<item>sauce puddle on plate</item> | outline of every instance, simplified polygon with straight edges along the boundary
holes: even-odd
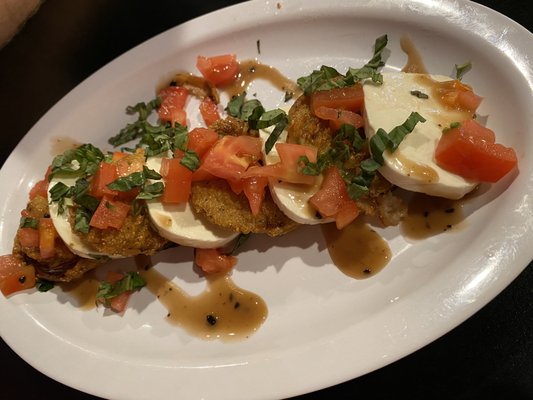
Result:
[[[361,218],[357,218],[354,222],[339,231],[334,223],[330,223],[321,225],[322,231],[325,238],[328,250],[333,263],[346,275],[358,279],[364,279],[374,275],[384,268],[391,259],[391,251],[386,241],[376,232],[367,225]]]
[[[152,267],[145,257],[137,257],[140,275],[147,281],[147,289],[155,295],[164,307],[168,310],[167,319],[170,323],[179,326],[192,335],[204,339],[219,339],[223,341],[229,341],[246,339],[258,329],[266,319],[268,312],[266,304],[262,298],[256,294],[238,287],[231,279],[229,274],[218,274],[206,277],[207,286],[203,292],[195,296],[191,296]]]
[[[408,214],[402,222],[400,227],[403,234],[408,237],[414,239],[422,239],[447,231],[459,228],[464,220],[463,201],[434,197],[418,193],[412,196],[408,203]]]

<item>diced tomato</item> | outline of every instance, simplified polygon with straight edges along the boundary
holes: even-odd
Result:
[[[238,194],[242,193],[243,189],[243,181],[241,178],[240,180],[228,179],[227,181],[231,189],[234,193],[238,195]]]
[[[158,112],[160,120],[166,122],[171,122],[173,126],[176,122],[186,127],[186,113],[184,109],[185,104],[188,97],[188,91],[185,87],[169,86],[160,91],[158,95],[161,99],[161,103]]]
[[[50,258],[54,256],[56,252],[55,245],[55,241],[57,234],[51,218],[39,218],[39,226],[38,230],[39,234],[39,245],[40,255],[42,259]]]
[[[105,162],[101,162],[99,168],[93,177],[90,188],[90,194],[100,199],[104,196],[108,196],[112,197],[117,195],[118,192],[110,189],[106,186],[118,178],[117,170],[115,164]]]
[[[47,198],[48,194],[48,188],[49,182],[48,177],[51,171],[51,166],[49,166],[46,171],[44,179],[43,179],[39,181],[34,185],[30,191],[29,195],[29,199],[32,200],[38,195],[42,197]]]
[[[517,157],[514,149],[495,143],[495,137],[494,132],[473,120],[468,120],[461,123],[459,127],[451,129],[443,134],[436,149],[435,158],[438,165],[447,170],[468,179],[484,182],[496,182],[516,167],[517,163]]]
[[[229,271],[235,266],[237,262],[237,258],[234,256],[222,254],[218,249],[195,249],[195,262],[202,270],[206,275]]]
[[[356,203],[349,197],[345,183],[339,171],[336,167],[331,167],[326,170],[320,190],[315,193],[310,199],[309,202],[323,217],[334,218],[338,229],[342,229],[356,218],[359,212]]]
[[[10,254],[11,255],[6,255],[0,256],[0,290],[5,297],[16,292],[34,287],[36,280],[34,267],[26,265],[20,258]]]
[[[218,178],[206,170],[203,166],[201,161],[200,166],[197,170],[193,172],[191,179],[192,182],[203,181],[204,181],[216,179]]]
[[[215,122],[221,119],[220,113],[219,112],[217,106],[210,97],[205,97],[201,103],[199,107],[200,112],[205,123],[207,127],[211,126]]]
[[[90,221],[90,226],[99,229],[106,229],[111,228],[120,229],[123,225],[131,207],[130,205],[118,200],[113,200],[104,195]]]
[[[129,154],[124,155],[126,156],[120,156],[113,160],[113,163],[116,167],[117,177],[124,177],[136,172],[142,172],[145,163],[144,150],[138,148],[135,153]]]
[[[244,193],[248,200],[252,214],[255,216],[258,215],[261,209],[261,206],[265,196],[265,188],[268,184],[268,177],[252,177],[250,178],[242,179],[243,189]]]
[[[45,179],[39,181],[34,185],[30,191],[29,195],[29,199],[32,200],[37,196],[41,196],[45,198],[47,198],[49,181]]]
[[[358,114],[354,112],[346,110],[339,109],[335,109],[324,106],[319,106],[315,111],[315,115],[319,118],[325,120],[329,120],[330,125],[331,129],[335,131],[339,130],[342,124],[348,124],[358,128],[362,127],[364,123],[363,118]]]
[[[126,291],[114,297],[109,300],[109,306],[114,312],[120,313],[124,311],[126,307],[130,297],[133,291]],[[125,275],[123,273],[112,271],[108,271],[106,281],[110,283],[115,283],[123,279]]]
[[[312,185],[316,180],[316,176],[306,175],[299,172],[299,165],[298,161],[301,156],[307,156],[310,162],[316,162],[317,158],[317,149],[309,146],[289,143],[277,143],[275,146],[281,161],[275,164],[264,166],[256,166],[250,167],[243,176],[243,178],[257,177],[262,176],[274,178],[290,183],[294,183]]]
[[[347,110],[354,112],[359,112],[362,108],[364,101],[364,95],[362,87],[359,83],[350,87],[330,89],[331,90],[317,91],[311,94],[310,99],[310,106],[312,111],[316,116],[316,111],[319,107],[324,106],[329,108]]]
[[[38,229],[30,228],[19,228],[17,232],[18,239],[21,246],[26,247],[39,247],[39,233]]]
[[[202,162],[202,166],[206,171],[217,177],[230,180],[240,180],[248,166],[261,158],[261,151],[262,143],[259,138],[248,136],[224,136],[213,145],[206,154]]]
[[[240,67],[235,54],[228,54],[209,57],[198,56],[196,66],[201,73],[208,82],[216,86],[225,86],[236,80],[240,71]]]
[[[180,158],[163,158],[162,160],[160,172],[164,179],[165,185],[164,191],[160,201],[164,204],[180,204],[188,201],[191,189],[192,171],[180,164]]]
[[[473,114],[477,109],[483,98],[477,95],[472,91],[471,87],[458,80],[452,80],[448,81],[435,83],[435,89],[442,102],[450,107],[455,109],[467,111]]]
[[[188,137],[188,142],[187,146],[188,150],[192,150],[201,158],[216,142],[219,138],[217,133],[211,129],[205,128],[195,128],[189,132]]]

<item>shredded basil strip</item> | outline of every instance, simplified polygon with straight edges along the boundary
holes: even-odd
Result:
[[[232,97],[227,106],[225,109],[229,115],[234,116],[232,117],[240,118],[241,113],[241,109],[244,103],[246,92],[244,92],[240,94]]]
[[[143,200],[150,200],[159,197],[163,194],[164,188],[164,184],[161,182],[156,182],[152,184],[148,184],[143,187],[141,191],[136,197],[136,199]]]
[[[148,166],[143,166],[143,172],[146,179],[160,180],[162,177],[159,173],[154,170],[147,167]]]
[[[119,133],[108,140],[108,142],[115,147],[141,137],[146,133],[150,125],[146,121],[149,115],[159,106],[161,101],[160,98],[156,98],[146,103],[140,102],[133,106],[128,106],[126,109],[127,114],[132,115],[138,113],[138,119],[133,123],[127,124],[125,128],[121,129]]]
[[[92,213],[88,209],[84,207],[78,207],[75,213],[74,230],[80,232],[84,233],[88,233],[90,228],[90,221],[92,217]]]
[[[109,301],[113,298],[120,295],[125,292],[130,291],[138,291],[147,284],[145,281],[137,272],[128,272],[122,279],[114,283],[104,281],[100,283],[96,296],[96,300],[97,304],[102,302],[105,306],[109,306]]]
[[[410,94],[418,98],[423,99],[428,99],[429,97],[428,95],[418,90],[413,90],[409,92],[411,93]]]
[[[20,219],[19,228],[27,228],[38,229],[39,221],[38,219],[29,217],[21,217]]]
[[[48,178],[50,180],[55,176],[59,174],[69,176],[80,176],[85,177],[93,175],[98,170],[99,164],[104,158],[104,154],[96,147],[90,144],[85,144],[75,149],[68,150],[54,158],[51,165],[51,171]]]
[[[287,115],[284,115],[276,124],[273,130],[267,139],[265,143],[265,150],[266,154],[269,154],[273,147],[288,124],[289,120]]]
[[[193,172],[197,170],[198,169],[200,165],[200,161],[199,157],[196,152],[195,152],[191,150],[187,150],[180,161],[180,164],[186,167]]]
[[[469,61],[459,65],[455,64],[456,78],[456,79],[461,80],[464,75],[469,71],[472,69],[472,65],[470,61]]]
[[[134,188],[141,187],[144,183],[146,179],[143,172],[135,172],[123,177],[118,178],[106,186],[110,189],[122,192],[126,192],[131,190]]]
[[[411,133],[419,121],[420,122],[425,122],[426,120],[421,115],[416,112],[412,112],[403,124],[395,127],[388,133],[382,129],[378,129],[374,136],[370,139],[369,144],[371,150],[372,156],[379,164],[383,165],[384,161],[383,157],[383,153],[386,149],[392,152],[396,150],[407,134]]]
[[[388,40],[387,35],[382,35],[375,40],[373,58],[362,67],[357,69],[350,67],[344,76],[334,68],[323,65],[319,70],[314,70],[310,75],[298,78],[297,83],[304,93],[308,95],[316,91],[327,90],[335,88],[351,86],[360,81],[367,79],[371,79],[375,84],[383,84],[383,77],[377,70],[385,64],[382,59],[383,51],[385,50]]]

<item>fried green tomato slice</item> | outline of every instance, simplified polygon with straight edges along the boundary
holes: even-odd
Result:
[[[193,183],[190,201],[194,212],[205,216],[213,223],[222,227],[243,233],[265,233],[273,237],[282,235],[296,228],[299,224],[293,221],[283,214],[275,204],[267,191],[266,195],[261,207],[259,214],[255,216],[251,213],[247,199],[243,194],[237,195],[232,191],[226,181],[222,180],[212,180]]]

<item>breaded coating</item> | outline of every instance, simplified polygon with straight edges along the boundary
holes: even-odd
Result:
[[[229,136],[227,135],[236,136],[241,136],[246,135],[258,137],[257,132],[255,135],[249,132],[248,122],[235,118],[231,116],[228,116],[224,119],[220,119],[215,122],[208,127],[213,130],[222,136]]]
[[[134,256],[140,254],[152,255],[161,250],[168,244],[168,241],[160,236],[153,228],[146,214],[133,215],[130,213],[126,218],[123,226],[119,229],[115,229],[111,228],[103,230],[95,228],[91,228],[87,234],[79,232],[76,232],[85,242],[92,246],[98,251],[107,254],[121,255],[127,257]],[[71,217],[71,224],[74,222]]]
[[[254,217],[250,210],[247,199],[243,194],[237,195],[232,191],[226,181],[222,180],[195,182],[192,187],[190,202],[193,209],[196,213],[203,214],[212,222],[220,226],[243,233],[265,233],[271,236],[278,236],[286,233],[296,228],[298,224],[284,215],[274,203],[268,191],[262,204],[260,214]]]
[[[287,142],[290,143],[313,146],[317,148],[319,155],[330,147],[331,140],[333,133],[329,126],[329,123],[316,117],[311,111],[308,96],[302,95],[294,103],[288,113],[289,119],[289,124],[287,130]]]
[[[328,122],[316,117],[311,110],[308,96],[302,95],[295,102],[290,110],[287,142],[312,146],[317,148],[319,155],[327,151],[331,146],[332,139],[335,133],[330,128]],[[407,213],[407,207],[403,201],[392,194],[393,186],[377,172],[371,184],[369,193],[356,200],[358,208],[365,214],[378,217],[385,226],[397,225]],[[351,151],[349,156],[343,165],[344,169],[356,174],[360,173],[360,163],[371,156],[369,150],[367,146],[357,152]]]
[[[82,258],[72,253],[59,237],[56,238],[55,248],[56,254],[50,258],[42,258],[38,247],[25,247],[21,245],[19,238],[20,229],[15,237],[13,249],[13,254],[19,257],[27,264],[35,267],[37,277],[53,281],[58,281],[67,282],[79,278],[86,272],[100,265],[102,261]],[[26,209],[29,217],[38,218],[49,217],[49,209],[47,199],[41,196],[35,196],[27,205]]]

